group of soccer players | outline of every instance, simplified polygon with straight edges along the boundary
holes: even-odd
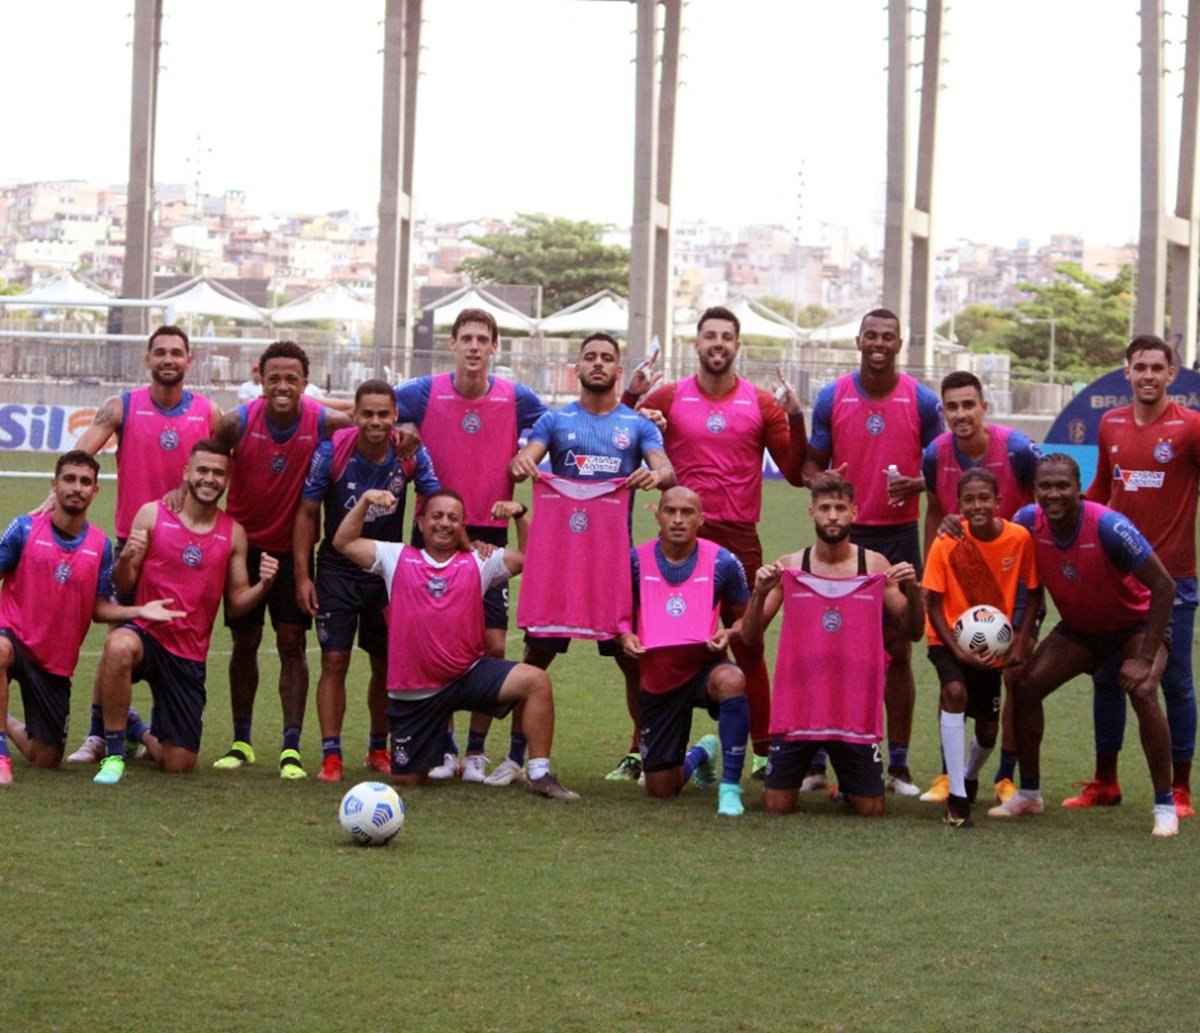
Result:
[[[702,314],[695,339],[696,373],[674,384],[659,384],[653,356],[625,380],[618,341],[598,332],[580,345],[577,401],[549,411],[532,390],[489,373],[499,336],[489,313],[466,309],[452,327],[453,372],[392,386],[375,379],[359,385],[349,414],[307,397],[308,357],[294,342],[274,342],[260,356],[261,394],[225,414],[183,385],[192,354],[184,331],[165,325],[151,335],[146,356],[150,385],[106,400],[76,449],[58,458],[51,494],[35,514],[15,518],[0,543],[0,707],[14,679],[22,687],[24,722],[10,715],[0,739],[0,784],[12,783],[11,740],[35,766],[57,766],[65,752],[71,676],[90,620],[111,623],[94,684],[89,735],[67,761],[99,764],[96,783],[119,783],[139,747],[165,771],[191,771],[199,757],[210,636],[222,599],[233,642],[229,671],[234,743],[213,766],[226,771],[257,762],[252,730],[262,632],[269,612],[280,661],[281,778],[307,778],[299,746],[308,697],[307,632],[315,621],[322,660],[317,692],[322,782],[343,779],[342,727],[354,640],[369,657],[367,765],[408,785],[452,777],[573,801],[550,767],[555,705],[548,667],[573,639],[592,639],[621,669],[632,726],[630,748],[608,778],[642,781],[651,796],[672,796],[689,783],[717,786],[717,813],[740,816],[747,745],[767,812],[795,810],[801,793],[827,789],[860,816],[882,815],[886,792],[918,796],[908,754],[915,698],[911,645],[925,634],[938,682],[943,773],[921,798],[945,804],[944,821],[968,829],[982,768],[1000,737],[994,818],[1038,814],[1042,699],[1070,678],[1090,672],[1095,680],[1096,774],[1066,806],[1114,805],[1127,695],[1134,706],[1154,788],[1154,835],[1171,837],[1188,814],[1196,713],[1190,651],[1196,597],[1195,516],[1200,464],[1200,415],[1169,400],[1175,355],[1159,337],[1135,337],[1126,354],[1133,403],[1104,417],[1097,477],[1084,497],[1078,467],[1067,455],[1042,455],[1026,436],[987,421],[983,387],[971,373],[950,373],[937,395],[896,368],[902,343],[896,315],[880,308],[864,317],[858,338],[859,366],[818,393],[809,438],[798,397],[780,374],[773,393],[736,375],[740,324],[719,306]],[[809,487],[815,543],[766,564],[757,533],[765,453],[792,485]],[[1008,655],[959,645],[951,629],[961,611],[984,603],[1003,610],[1017,631]],[[116,550],[85,516],[100,486],[94,455],[117,436]],[[657,492],[658,536],[634,547],[630,519],[635,491]],[[507,660],[508,579],[519,574],[523,662]],[[489,773],[485,745],[492,719],[512,714],[508,753]],[[783,610],[773,685],[764,657],[764,627]],[[149,727],[130,705],[132,681],[146,679],[154,697]],[[1063,618],[1039,644],[1043,585]],[[718,730],[689,745],[695,708],[715,718]],[[465,751],[455,741],[454,712],[471,712]],[[532,479],[532,510],[513,500],[514,484]],[[416,493],[410,546],[405,496],[410,481]],[[918,526],[921,495],[929,493],[923,551]]]

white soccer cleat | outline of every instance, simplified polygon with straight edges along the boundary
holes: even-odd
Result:
[[[886,790],[900,796],[911,797],[918,797],[921,793],[919,786],[900,775],[889,773],[884,781]]]
[[[446,753],[442,764],[430,770],[427,777],[431,780],[448,780],[458,777],[462,771],[457,754]]]
[[[1179,825],[1178,817],[1175,812],[1174,804],[1161,806],[1155,804],[1154,811],[1154,823],[1152,831],[1152,836],[1160,838],[1168,838],[1178,835]]]
[[[804,776],[799,788],[799,792],[810,792],[827,789],[829,784],[825,771],[814,771]]]
[[[105,740],[100,736],[88,735],[77,750],[66,757],[67,762],[79,764],[91,764],[100,763],[107,755],[107,748]]]
[[[484,783],[488,758],[482,754],[469,754],[463,760],[461,781],[473,783]]]
[[[511,758],[507,758],[482,780],[486,786],[498,787],[508,786],[514,782],[524,783],[525,779],[523,767],[515,762]]]
[[[988,809],[988,817],[1005,819],[1043,814],[1044,809],[1044,802],[1040,795],[1036,797],[1024,795],[1019,792],[1003,803]]]

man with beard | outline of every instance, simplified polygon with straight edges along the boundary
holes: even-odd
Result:
[[[509,476],[516,484],[530,478],[540,479],[539,462],[548,455],[553,476],[590,485],[618,480],[629,495],[625,516],[624,549],[631,546],[632,492],[637,489],[665,490],[675,483],[675,472],[663,450],[662,435],[653,423],[619,402],[617,386],[623,375],[618,341],[606,333],[594,333],[582,341],[577,369],[580,386],[580,400],[543,415],[531,431],[527,445],[508,463]],[[580,579],[570,584],[572,598],[584,605],[613,603],[613,554],[581,544],[582,536],[573,541],[542,534],[539,539],[535,514],[528,563],[523,579],[519,621],[526,629],[525,662],[546,670],[556,654],[566,652],[570,639],[567,635],[530,631],[539,621],[524,619],[541,595],[537,585],[562,580],[553,557],[571,549]],[[629,751],[608,778],[637,780],[642,771],[638,743],[640,689],[638,663],[622,651],[617,635],[622,630],[615,627],[597,644],[601,655],[614,657],[625,681],[626,701],[633,727]],[[514,731],[518,731],[519,712],[514,715]],[[576,527],[586,526],[587,521],[577,521]],[[539,553],[547,558],[539,564]]]
[[[880,746],[886,658],[880,627],[885,612],[910,643],[921,638],[923,613],[914,565],[906,560],[893,564],[883,555],[852,543],[849,532],[857,516],[853,483],[828,473],[813,481],[810,511],[817,537],[816,545],[786,556],[759,570],[740,634],[749,641],[761,644],[766,627],[782,605],[784,612],[771,704],[771,743],[763,796],[764,809],[770,813],[794,812],[801,787],[816,751],[825,750],[835,769],[840,794],[855,813],[864,817],[881,817],[885,810]]]
[[[736,375],[734,367],[740,348],[740,324],[735,314],[723,307],[711,307],[700,318],[694,343],[699,368],[695,374],[679,382],[659,386],[646,395],[640,410],[646,415],[661,414],[665,421],[664,444],[680,482],[698,493],[703,505],[705,537],[735,554],[750,577],[763,565],[762,547],[756,530],[762,507],[763,454],[767,451],[789,483],[802,486],[806,447],[805,423],[798,396],[779,374],[780,399]],[[769,678],[762,650],[750,650],[737,636],[730,642],[738,665],[744,673],[751,716],[750,732],[755,755],[751,776],[761,778],[766,761],[770,701]],[[649,383],[644,374],[653,365],[652,361],[639,370],[622,401],[637,404],[637,391]],[[737,616],[726,606],[721,613],[723,626],[730,627]]]
[[[192,361],[188,335],[178,326],[162,325],[150,335],[144,361],[151,381],[148,386],[114,395],[103,402],[90,425],[79,438],[76,448],[94,456],[115,436],[118,442],[115,523],[117,559],[129,534],[133,518],[144,504],[161,498],[179,486],[180,472],[193,445],[214,432],[222,412],[207,398],[185,389],[184,380]],[[94,691],[88,735],[78,749],[66,758],[69,763],[97,763],[106,753],[98,685]],[[135,739],[140,721],[131,713],[130,730]],[[50,498],[39,512],[45,511],[53,504]]]

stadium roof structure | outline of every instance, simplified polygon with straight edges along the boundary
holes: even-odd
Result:
[[[737,317],[740,325],[740,337],[755,336],[786,340],[802,339],[807,336],[807,332],[761,304],[743,296],[732,299],[724,306]],[[675,325],[674,332],[677,337],[696,336],[698,325],[698,319],[688,323]]]
[[[215,316],[260,323],[266,318],[262,311],[235,292],[204,276],[198,276],[157,296],[157,300],[169,301],[175,316]]]
[[[614,291],[605,289],[542,319],[537,326],[542,334],[562,334],[585,333],[600,331],[623,334],[627,334],[629,326],[628,302]]]
[[[112,300],[111,296],[95,285],[67,271],[20,294],[0,298],[0,304],[10,308],[49,308],[94,307],[103,306]]]
[[[531,333],[535,328],[534,322],[524,314],[483,289],[468,285],[426,306],[426,311],[432,311],[434,327],[452,326],[459,313],[466,308],[477,308],[489,312],[496,320],[497,326],[502,329]]]
[[[341,283],[316,289],[268,313],[271,323],[284,324],[318,321],[373,323],[375,318],[375,305],[362,298]]]

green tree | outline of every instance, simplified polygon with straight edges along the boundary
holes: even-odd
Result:
[[[955,314],[953,331],[958,343],[974,352],[986,353],[1004,349],[1004,335],[1014,324],[1013,314],[987,305],[976,304],[967,306]],[[937,333],[949,339],[951,330],[950,320],[938,326]]]
[[[832,318],[833,311],[820,304],[810,304],[801,306],[797,312],[794,301],[778,296],[765,296],[755,300],[791,322],[795,315],[795,321],[800,327],[809,328],[821,325]]]
[[[465,259],[457,269],[477,283],[537,285],[543,289],[543,312],[552,313],[605,289],[627,294],[629,275],[629,251],[625,247],[603,244],[602,236],[608,225],[536,214],[518,214],[510,232],[484,235],[468,239],[488,250],[486,255]]]

